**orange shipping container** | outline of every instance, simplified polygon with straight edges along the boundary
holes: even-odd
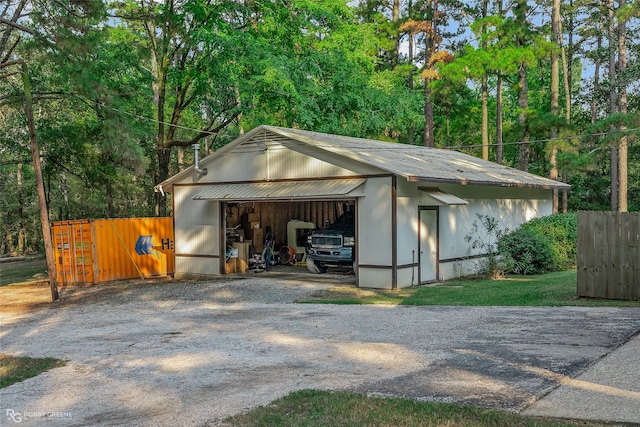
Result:
[[[57,281],[59,285],[80,284],[93,284],[107,281],[140,277],[146,278],[174,274],[174,240],[173,221],[171,217],[155,218],[107,219],[62,221],[52,222],[53,241],[56,260]]]

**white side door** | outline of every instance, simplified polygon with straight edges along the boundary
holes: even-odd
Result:
[[[437,280],[438,270],[438,209],[419,209],[420,224],[419,235],[419,283],[433,282]]]

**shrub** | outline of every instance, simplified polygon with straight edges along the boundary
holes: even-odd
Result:
[[[531,231],[539,236],[543,236],[550,244],[553,255],[553,270],[563,270],[575,267],[576,263],[577,243],[577,216],[574,212],[569,214],[556,214],[549,216],[540,218],[536,218],[522,225],[520,228]]]
[[[521,227],[515,231],[502,237],[498,244],[499,251],[502,255],[508,271],[518,274],[539,274],[554,270],[554,256],[549,242],[546,238],[535,233],[534,231]]]
[[[500,239],[498,247],[506,262],[508,271],[520,274],[534,274],[550,271],[564,270],[576,266],[577,238],[577,215],[573,214],[557,214],[540,218],[536,218],[522,225],[514,232]]]

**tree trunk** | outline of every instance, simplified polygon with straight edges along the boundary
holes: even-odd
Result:
[[[156,111],[157,127],[156,131],[155,144],[157,155],[157,175],[155,176],[154,185],[158,185],[169,177],[170,147],[167,147],[164,130],[165,116],[165,108],[167,73],[167,69],[169,65],[167,42],[166,40],[159,41],[158,38],[159,31],[155,25],[150,24],[147,33],[151,41],[151,47],[150,51],[151,59],[151,68],[153,79],[152,87],[153,93],[153,100]],[[155,205],[155,212],[156,216],[166,216],[167,212],[166,197],[160,193],[154,193]],[[162,46],[158,45],[162,41]]]
[[[239,135],[243,135],[245,132],[242,119],[243,119],[243,115],[241,111],[237,117]],[[242,106],[241,102],[241,96],[240,91],[237,85],[234,88],[235,93],[236,105],[240,110]],[[207,138],[207,142],[206,146],[208,150],[206,151],[207,155],[213,152],[209,143],[210,135]]]
[[[562,213],[567,213],[568,211],[568,191],[565,187],[562,191]],[[562,182],[566,184],[567,182],[567,173],[566,168],[563,168],[562,178]]]
[[[613,115],[617,112],[617,94],[616,55],[615,12],[615,0],[608,0],[608,35],[609,71],[610,89],[609,93],[610,109],[610,114]],[[610,157],[610,172],[611,186],[610,209],[615,212],[618,208],[618,151],[614,144],[611,148]],[[616,130],[613,125],[610,130]]]
[[[560,29],[560,0],[553,0],[551,22],[554,45],[551,51],[551,67],[550,102],[550,111],[553,116],[558,116],[559,108],[559,62],[558,58],[559,40],[561,38]],[[557,180],[558,176],[557,154],[558,150],[558,129],[554,124],[550,130],[550,139],[549,144],[551,144],[549,179]],[[558,189],[553,189],[553,206],[552,213],[558,213]]]
[[[425,121],[423,135],[423,145],[426,147],[434,147],[434,119],[433,104],[431,100],[431,91],[429,85],[429,80],[425,78],[424,99],[424,113]]]
[[[169,172],[170,150],[166,148],[158,150],[157,156],[158,166],[157,174],[155,180],[155,186],[161,183],[168,178]],[[167,215],[166,197],[157,191],[155,194],[156,208],[156,216],[163,217]]]
[[[431,79],[424,79],[425,88],[424,89],[424,113],[425,121],[423,135],[423,145],[427,147],[435,147],[434,128],[434,109],[433,102],[431,98],[431,90],[429,86]],[[437,0],[431,0],[430,4],[431,10],[431,30],[425,32],[425,61],[427,61],[436,53],[437,27]]]
[[[619,177],[618,164],[619,160],[617,147],[611,147],[610,158],[610,167],[611,185],[610,208],[613,211],[617,211],[619,204],[618,195],[619,197],[619,190],[618,181]]]
[[[60,189],[63,196],[64,204],[64,211],[60,214],[60,219],[64,219],[66,220],[70,218],[69,204],[68,185],[67,177],[65,172],[63,171],[61,174]]]
[[[10,54],[12,47],[7,47],[11,36],[12,31],[16,28],[10,25],[4,25],[4,29],[0,37],[0,60],[5,61],[14,59]],[[27,0],[21,0],[16,4],[12,5],[13,7],[13,13],[10,22],[16,24],[23,12],[23,10],[27,5]],[[4,5],[5,12],[12,9],[8,6],[11,4],[7,1],[5,1],[5,7]]]
[[[24,255],[25,251],[25,241],[26,233],[25,228],[24,205],[23,180],[23,176],[22,172],[23,164],[19,163],[17,166],[16,182],[17,186],[18,206],[18,236],[17,251],[18,255]]]
[[[5,234],[6,238],[4,246],[4,251],[3,249],[2,253],[7,253],[12,255],[16,254],[15,249],[14,241],[13,240],[13,236],[10,229],[8,229],[10,228],[5,226]]]
[[[452,142],[451,141],[450,122],[450,118],[451,110],[447,108],[445,112],[446,133],[447,140],[446,143],[447,146],[451,146]]]
[[[482,160],[489,160],[489,139],[488,116],[488,79],[486,75],[484,75],[481,82],[482,90],[481,98],[482,104],[482,122],[481,126],[482,140]]]
[[[518,118],[518,123],[522,130],[522,139],[519,148],[519,157],[518,166],[520,170],[528,171],[530,151],[529,142],[530,137],[528,126],[528,93],[527,70],[527,66],[524,61],[519,64],[517,89],[518,93],[518,107],[519,111]],[[528,27],[526,14],[527,10],[527,4],[526,0],[516,0],[514,7],[514,12],[517,24],[523,29]],[[523,47],[527,45],[525,35],[516,38],[516,47]]]
[[[518,105],[519,111],[518,118],[518,122],[523,131],[522,140],[519,146],[519,159],[518,166],[520,170],[528,171],[529,159],[530,152],[529,143],[530,136],[529,135],[527,115],[528,105],[528,94],[527,71],[526,63],[521,63],[519,68],[518,77]]]
[[[503,150],[503,137],[502,133],[503,123],[502,112],[503,108],[502,101],[502,97],[503,81],[501,72],[497,72],[496,99],[496,161],[498,164],[502,164]],[[503,15],[503,4],[502,0],[498,0],[497,4],[499,17]]]
[[[626,32],[626,22],[625,18],[621,18],[618,27],[618,72],[619,110],[620,114],[627,114],[627,98],[625,74],[627,63]],[[622,133],[620,139],[618,151],[618,212],[624,212],[628,211],[628,148],[628,140],[626,134]],[[624,9],[626,0],[619,0],[619,7]],[[622,132],[627,129],[624,123],[621,127]]]
[[[553,140],[549,143],[553,144],[550,157],[550,166],[549,178],[553,180],[557,180],[558,176],[557,158],[557,154],[558,150],[556,145],[556,140]],[[552,213],[557,213],[559,204],[559,196],[558,189],[554,188],[552,192]],[[557,138],[558,135],[550,137],[553,138]]]
[[[410,94],[414,94],[414,41],[413,34],[409,31],[408,38],[408,60],[411,67],[409,73],[408,80],[407,82]],[[415,130],[413,124],[414,123],[410,123],[407,130],[407,140],[408,144],[413,145],[415,142]],[[408,13],[410,17],[411,11],[411,6],[412,2],[410,0]]]
[[[57,274],[52,241],[50,224],[48,214],[48,209],[42,175],[40,155],[39,148],[37,144],[32,109],[32,98],[30,86],[30,82],[27,65],[23,62],[22,67],[22,73],[25,96],[25,110],[27,118],[33,164],[39,203],[40,217],[46,256],[48,273],[52,299],[53,303],[59,299],[57,284]]]
[[[496,162],[501,165],[503,161],[503,146],[502,123],[502,88],[503,84],[502,77],[501,73],[498,73],[497,79],[496,94]]]
[[[481,80],[481,96],[482,122],[481,126],[482,150],[482,160],[489,160],[489,136],[488,113],[488,82],[487,71],[485,71]],[[482,42],[481,47],[485,52],[487,48],[487,43],[485,39],[486,33],[486,25],[483,24],[482,29]],[[481,8],[481,18],[486,18],[488,5],[488,0],[483,0]]]
[[[391,66],[393,70],[396,67],[399,61],[400,49],[400,35],[398,32],[395,39],[393,58],[392,56],[391,61]],[[399,20],[400,14],[400,0],[393,0],[392,9],[392,22],[394,26],[394,29],[397,28],[397,24]]]
[[[562,26],[562,20],[560,14],[560,5],[558,8],[558,36],[557,40],[561,49],[563,73],[563,81],[565,96],[565,117],[567,124],[571,123],[571,106],[572,98],[571,94],[572,76],[572,62],[573,56],[572,52],[573,46],[572,47],[573,33],[573,19],[571,14],[570,22],[568,30],[569,45],[569,52],[568,59],[563,41]],[[573,2],[570,0],[570,6],[573,7]]]
[[[594,84],[592,93],[591,104],[591,124],[595,124],[597,120],[598,105],[599,81],[600,69],[601,63],[600,56],[596,55],[594,67]],[[599,28],[597,32],[597,45],[596,49],[599,53],[602,47],[602,36],[603,30],[602,25],[602,21],[599,21],[598,24]],[[595,145],[596,138],[592,137],[589,144],[592,149]]]

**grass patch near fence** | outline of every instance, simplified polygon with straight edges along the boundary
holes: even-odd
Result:
[[[29,378],[34,377],[50,369],[66,365],[66,361],[48,357],[44,358],[17,357],[4,354],[0,354],[0,388],[6,387],[12,384],[17,383]]]
[[[577,270],[568,270],[541,275],[521,276],[512,276],[502,279],[476,279],[454,280],[441,283],[397,290],[367,290],[358,294],[345,288],[334,288],[316,293],[303,302],[342,304],[374,304],[419,305],[476,306],[597,306],[640,307],[640,301],[620,301],[577,297]]]
[[[607,425],[582,422],[577,424],[566,421],[526,417],[515,414],[463,405],[414,401],[409,399],[370,397],[364,395],[344,392],[334,392],[315,390],[304,390],[291,393],[265,406],[259,407],[247,413],[234,416],[225,420],[228,425],[239,427],[245,426],[260,427],[274,426],[283,427],[302,427],[365,426],[369,427],[382,426],[445,426],[449,427],[464,426],[522,427],[559,427],[580,425],[585,426],[602,426]]]
[[[44,280],[48,279],[47,268],[47,262],[45,258],[38,257],[36,258],[29,258],[24,260],[7,262],[0,263],[0,286],[3,286],[13,284],[31,284],[40,280]]]

